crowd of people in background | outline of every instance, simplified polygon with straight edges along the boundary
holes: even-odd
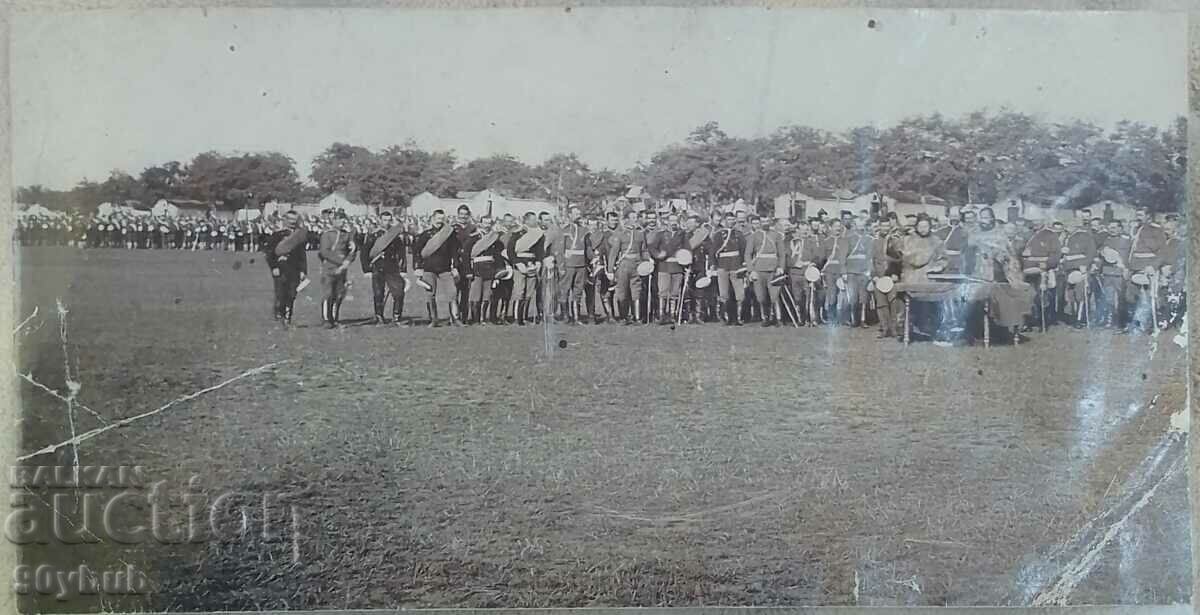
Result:
[[[244,251],[257,253],[262,238],[281,218],[277,215],[251,220],[229,220],[214,216],[185,216],[179,217],[123,214],[86,216],[78,214],[65,214],[60,216],[27,216],[18,219],[16,239],[21,246],[68,246],[86,248],[99,248]],[[303,226],[311,233],[307,249],[316,251],[319,235],[330,227],[327,215],[301,216]],[[356,228],[363,232],[377,224],[378,218],[374,216],[360,216],[352,218]],[[423,221],[415,216],[404,222],[415,232],[428,222],[428,215]]]
[[[1138,210],[1134,220],[1105,220],[1082,210],[1070,221],[998,220],[991,208],[963,207],[947,219],[843,211],[802,220],[762,217],[746,211],[625,211],[586,216],[579,208],[501,216],[476,215],[464,204],[455,213],[437,212],[423,220],[391,213],[356,219],[331,210],[315,220],[292,213],[262,221],[269,233],[261,241],[270,261],[285,238],[293,255],[316,247],[322,268],[322,323],[338,328],[346,274],[352,260],[373,277],[374,322],[409,326],[419,320],[432,326],[542,323],[707,324],[879,327],[881,337],[895,337],[904,314],[902,296],[935,298],[915,304],[909,317],[913,336],[951,345],[973,343],[980,337],[981,304],[946,287],[985,287],[989,322],[998,325],[997,340],[1025,341],[1025,333],[1061,325],[1145,332],[1178,325],[1183,315],[1185,250],[1179,217]],[[289,324],[295,293],[279,287],[297,286],[307,274],[306,257],[291,256],[294,264],[270,267],[277,282],[276,318]],[[415,284],[425,294],[425,314],[405,318],[404,298]],[[383,312],[389,297],[394,301],[391,319]]]

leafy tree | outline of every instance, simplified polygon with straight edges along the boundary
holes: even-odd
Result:
[[[369,173],[374,164],[374,154],[364,147],[335,142],[313,159],[310,178],[325,194],[357,188],[365,173]]]
[[[538,196],[544,198],[548,196],[533,180],[532,171],[527,165],[510,155],[497,155],[486,158],[472,160],[457,170],[457,183],[462,190],[477,191],[493,189],[510,196],[523,197]]]

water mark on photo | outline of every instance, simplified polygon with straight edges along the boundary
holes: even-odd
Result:
[[[293,562],[300,560],[301,514],[293,493],[282,491],[227,491],[211,493],[205,490],[199,476],[193,476],[183,485],[163,480],[146,483],[147,472],[139,467],[119,467],[76,474],[71,467],[47,466],[42,469],[29,467],[10,471],[13,485],[20,489],[10,493],[10,511],[4,521],[3,531],[7,540],[18,545],[53,544],[71,545],[106,542],[122,545],[155,544],[198,544],[208,542],[234,542],[257,538],[265,542],[290,543]],[[79,489],[87,484],[95,488]]]
[[[140,595],[148,593],[150,584],[145,574],[133,566],[128,564],[120,568],[98,571],[85,564],[72,568],[62,568],[48,564],[34,565],[20,565],[13,569],[12,584],[14,593],[26,596],[36,594],[51,596],[60,601],[64,601],[73,596],[106,595]]]

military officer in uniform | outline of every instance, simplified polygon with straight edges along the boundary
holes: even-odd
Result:
[[[1186,232],[1180,232],[1180,223],[1175,215],[1167,217],[1162,226],[1167,239],[1162,254],[1162,264],[1160,268],[1160,311],[1166,310],[1160,318],[1166,322],[1168,326],[1178,323],[1183,314],[1186,303],[1186,261],[1187,257]]]
[[[284,215],[284,227],[270,236],[264,245],[266,261],[272,273],[274,288],[276,317],[284,326],[291,325],[298,286],[307,276],[306,230],[299,224],[299,217],[297,213],[290,211]]]
[[[1103,293],[1103,305],[1104,324],[1108,327],[1120,328],[1124,326],[1124,276],[1123,259],[1127,258],[1131,244],[1130,237],[1125,234],[1121,221],[1113,220],[1107,224],[1106,233],[1100,247],[1102,254],[1099,264],[1100,283]],[[1117,254],[1116,260],[1112,261],[1105,257],[1104,252]]]
[[[617,318],[616,310],[612,303],[612,292],[614,281],[605,274],[610,268],[607,262],[607,251],[610,235],[620,226],[620,215],[613,210],[605,214],[605,226],[596,228],[589,233],[589,242],[593,250],[592,259],[590,265],[592,273],[589,277],[591,290],[588,300],[588,312],[593,315],[593,323],[599,325],[602,321],[599,315],[601,311],[605,312],[605,318],[610,322],[615,322]]]
[[[948,221],[948,225],[937,230],[934,234],[943,241],[943,252],[945,259],[945,266],[941,273],[950,274],[958,274],[965,273],[964,266],[964,252],[967,246],[967,229],[961,224],[962,210],[951,212]]]
[[[820,241],[808,225],[798,224],[788,242],[786,265],[790,295],[795,303],[794,308],[801,324],[816,323],[815,314],[816,309],[814,284],[808,281],[804,274],[810,266],[820,267]]]
[[[513,289],[515,276],[509,276],[505,279],[500,280],[493,290],[493,308],[497,322],[514,323],[514,304],[510,302]],[[518,230],[519,226],[514,215],[506,212],[498,221],[496,230],[498,235],[498,240],[507,250],[507,246],[511,245],[511,239],[514,233]]]
[[[773,229],[773,218],[760,219],[757,215],[750,218],[752,227],[758,222],[759,229],[751,233],[746,243],[743,264],[749,273],[754,287],[754,295],[759,303],[763,327],[779,325],[775,309],[779,304],[781,286],[769,284],[772,277],[784,274],[786,256],[782,235]]]
[[[486,215],[481,218],[476,232],[471,235],[462,249],[463,263],[460,269],[469,283],[468,297],[469,303],[469,312],[466,320],[468,324],[477,323],[482,325],[488,323],[491,302],[497,274],[508,267],[504,256],[505,248],[496,229],[492,218]]]
[[[1086,326],[1085,315],[1090,291],[1091,271],[1098,253],[1095,238],[1088,226],[1089,222],[1086,218],[1079,218],[1076,227],[1066,235],[1062,251],[1063,255],[1060,263],[1061,269],[1059,283],[1064,289],[1064,313],[1068,321],[1078,328]],[[1069,275],[1076,270],[1083,273],[1083,280],[1073,285],[1068,282]]]
[[[457,242],[460,247],[466,244],[469,237],[477,232],[474,224],[470,207],[465,203],[461,203],[457,209],[454,223],[454,231]],[[469,301],[469,282],[464,274],[455,280],[456,285],[457,313],[461,315],[468,315]],[[464,271],[463,267],[458,267],[460,273]],[[468,318],[463,316],[462,321],[466,322]]]
[[[643,292],[642,280],[637,271],[638,264],[647,258],[645,236],[638,224],[636,211],[626,210],[624,218],[624,226],[610,233],[606,261],[609,268],[608,274],[616,283],[614,299],[616,309],[622,316],[626,325],[631,325],[641,321],[640,301]]]
[[[423,281],[427,288],[427,309],[431,327],[440,327],[439,307],[446,311],[448,325],[454,325],[458,317],[456,298],[456,266],[460,260],[460,245],[454,231],[454,226],[447,223],[445,212],[439,209],[434,211],[431,217],[431,226],[419,235],[413,243],[413,259],[417,277]]]
[[[582,222],[582,211],[576,204],[568,207],[568,222],[558,230],[559,240],[556,244],[560,247],[556,254],[556,265],[559,271],[559,309],[568,324],[576,324],[580,322],[580,306],[585,297],[585,285],[589,277],[589,265],[594,257],[590,234]]]
[[[647,237],[647,249],[655,265],[657,279],[659,324],[669,324],[673,322],[678,301],[681,297],[684,270],[674,255],[688,245],[687,233],[680,228],[678,216],[672,213],[667,215],[665,226]]]
[[[683,308],[687,315],[687,321],[691,324],[699,324],[703,310],[703,301],[707,288],[696,288],[694,283],[703,277],[707,277],[711,261],[707,251],[710,232],[709,227],[703,226],[700,215],[693,214],[686,217],[684,230],[687,238],[687,249],[692,253],[692,261],[689,266],[690,274],[685,272],[685,276],[682,282],[683,293],[685,297],[685,304]]]
[[[1133,278],[1133,274],[1142,273],[1154,283],[1162,263],[1161,256],[1167,241],[1167,237],[1161,226],[1154,222],[1150,213],[1144,208],[1138,208],[1135,212],[1137,225],[1132,237],[1129,250],[1124,264],[1125,296],[1128,314],[1124,331],[1132,331],[1137,328],[1152,330],[1155,325],[1153,320],[1158,316],[1152,313],[1152,303],[1149,295],[1153,285],[1139,285]]]
[[[543,211],[538,214],[538,225],[544,234],[542,273],[537,277],[536,306],[537,316],[535,322],[540,323],[546,318],[554,318],[563,316],[557,313],[554,303],[559,301],[558,280],[558,256],[562,251],[562,234],[551,213],[547,211]]]
[[[867,293],[868,279],[871,274],[874,242],[865,228],[859,230],[852,219],[847,223],[845,242],[847,248],[845,264],[843,268],[846,290],[847,304],[850,310],[850,320],[852,325],[867,326],[863,319],[863,307],[867,302]]]
[[[846,284],[844,277],[846,264],[850,246],[844,232],[844,226],[840,219],[835,218],[829,222],[829,235],[822,244],[822,251],[825,257],[825,262],[822,268],[822,277],[825,294],[825,311],[828,324],[835,326],[844,324],[845,320],[844,308],[846,303],[842,298],[846,294],[838,289],[838,279],[842,280],[842,285]]]
[[[510,239],[506,254],[508,261],[514,268],[513,298],[516,302],[516,316],[517,324],[523,326],[528,318],[529,303],[537,301],[539,281],[546,256],[545,239],[545,232],[540,226],[537,215],[532,212],[527,212],[524,217],[524,227],[516,231]]]
[[[1056,233],[1044,223],[1039,223],[1021,253],[1023,274],[1027,283],[1038,289],[1032,315],[1034,320],[1040,327],[1047,328],[1055,322],[1055,289],[1050,285],[1053,279],[1052,272],[1057,268],[1062,254],[1060,241]],[[1056,279],[1053,284],[1058,285]]]
[[[407,267],[407,251],[411,241],[403,227],[390,211],[383,211],[380,216],[380,228],[365,235],[362,253],[362,264],[363,272],[370,275],[372,279],[374,318],[375,325],[387,322],[384,317],[387,295],[391,294],[393,321],[396,325],[401,325],[405,298],[405,278]]]
[[[722,220],[722,225],[711,234],[708,251],[716,267],[718,291],[718,302],[724,311],[726,325],[741,325],[738,302],[745,296],[745,281],[742,275],[746,252],[744,235],[736,229],[736,217],[734,213],[726,213]]]
[[[346,293],[347,272],[357,249],[353,234],[351,222],[344,212],[339,212],[336,221],[336,227],[326,231],[320,238],[319,257],[322,264],[322,319],[328,329],[336,328],[340,322],[340,308]]]
[[[886,223],[880,224],[873,241],[871,265],[873,278],[888,278],[895,282],[899,281],[900,267],[900,250],[903,237],[896,217],[891,216]],[[896,336],[897,309],[898,301],[896,291],[884,292],[876,285],[873,292],[876,315],[879,322],[880,338],[890,338]]]

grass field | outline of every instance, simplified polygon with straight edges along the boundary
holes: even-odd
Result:
[[[101,417],[78,411],[77,432],[152,409],[274,361],[286,362],[81,443],[81,464],[142,464],[155,479],[181,485],[197,474],[206,493],[292,493],[302,541],[247,536],[183,545],[31,546],[27,561],[131,561],[149,572],[157,591],[133,605],[171,610],[280,608],[775,605],[989,605],[1187,602],[1192,584],[1184,437],[1170,431],[1171,415],[1186,405],[1186,353],[1164,337],[1154,350],[1150,338],[1058,329],[1017,348],[944,348],[877,341],[873,330],[653,327],[319,328],[317,284],[297,302],[297,327],[284,331],[270,318],[270,279],[260,257],[238,254],[38,248],[20,251],[20,315],[39,312],[19,334],[19,372],[65,395],[67,390],[56,300],[66,308],[66,348],[80,403]],[[64,403],[26,382],[22,431],[27,452],[71,437]],[[369,284],[356,273],[343,319],[370,316]],[[98,602],[41,600],[45,610],[95,609]],[[70,465],[69,447],[28,463]]]

